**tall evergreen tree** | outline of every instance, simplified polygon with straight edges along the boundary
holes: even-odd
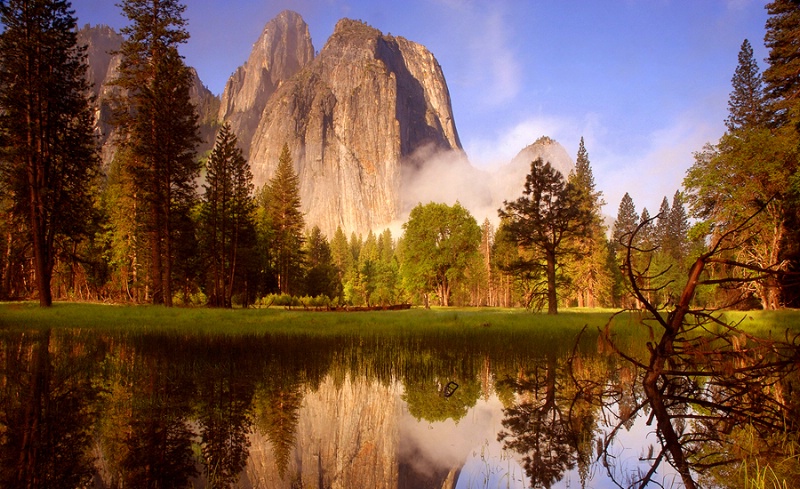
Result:
[[[65,239],[77,239],[86,233],[88,218],[92,213],[91,184],[99,165],[93,131],[93,114],[90,108],[85,49],[77,45],[76,18],[69,2],[64,0],[5,0],[0,2],[0,81],[0,180],[13,200],[12,214],[25,222],[29,242],[31,246],[40,305],[46,307],[52,304],[51,278],[56,257],[57,241]]]
[[[531,165],[531,169],[525,180],[522,197],[512,202],[504,202],[504,209],[499,210],[500,217],[507,220],[508,230],[520,246],[538,249],[544,256],[548,289],[547,294],[548,314],[557,314],[558,308],[557,283],[557,269],[564,255],[570,252],[566,246],[571,239],[585,234],[592,221],[592,215],[585,203],[582,195],[573,184],[565,181],[562,175],[549,164],[538,158]]]
[[[305,224],[301,208],[299,178],[295,172],[291,155],[287,144],[283,145],[276,172],[267,184],[266,213],[271,232],[270,247],[280,293],[292,294],[300,284],[294,284],[293,279],[299,278],[303,260],[302,248]]]
[[[207,161],[205,192],[201,208],[202,240],[208,261],[211,283],[209,301],[211,305],[219,307],[231,307],[240,249],[251,245],[255,226],[253,218],[255,203],[252,195],[253,191],[252,176],[249,165],[238,146],[238,140],[226,123],[220,130],[214,147]]]
[[[569,180],[576,194],[576,200],[590,219],[584,231],[571,239],[576,258],[570,263],[569,268],[579,307],[596,307],[603,296],[607,294],[611,286],[611,280],[607,268],[606,230],[601,211],[604,201],[601,192],[597,190],[587,150],[581,136],[574,171],[570,173]]]
[[[634,201],[626,191],[620,203],[612,234],[615,247],[618,251],[622,247],[632,243],[633,238],[633,234],[640,222],[639,214],[636,211]]]
[[[735,131],[746,127],[750,128],[761,127],[766,123],[767,113],[765,107],[762,76],[754,56],[752,47],[746,38],[742,44],[738,58],[738,65],[732,78],[732,91],[728,100],[729,115],[725,122],[729,131]]]
[[[199,174],[200,164],[196,158],[195,148],[199,141],[197,115],[190,98],[191,73],[178,52],[178,46],[189,39],[183,14],[185,7],[176,0],[124,0],[120,7],[132,24],[122,29],[125,40],[120,48],[121,60],[117,84],[125,93],[116,108],[117,121],[122,135],[121,145],[132,154],[128,168],[140,199],[150,252],[150,276],[153,303],[172,306],[172,284],[178,221],[189,212],[197,198],[194,182]]]
[[[800,4],[793,0],[775,0],[765,6],[769,15],[766,25],[765,44],[769,51],[767,60],[769,65],[763,74],[766,94],[772,116],[778,125],[795,125],[800,117],[800,50],[797,46],[800,42]]]
[[[668,198],[664,196],[657,216],[654,234],[655,236],[655,245],[661,248],[663,248],[668,238],[669,221],[670,213],[670,207]]]
[[[323,296],[333,299],[340,297],[342,287],[337,268],[334,264],[330,245],[318,226],[314,226],[311,231],[306,241],[306,260],[307,270],[305,276],[305,294],[312,297]]]
[[[687,213],[684,204],[684,197],[680,191],[676,191],[674,195],[668,219],[668,229],[664,246],[667,253],[669,253],[675,262],[681,265],[688,256],[689,248],[689,236],[690,227]]]

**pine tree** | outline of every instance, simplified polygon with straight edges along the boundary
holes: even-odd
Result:
[[[325,296],[332,299],[340,297],[342,287],[337,268],[334,264],[330,245],[318,226],[314,226],[311,231],[306,241],[306,260],[307,270],[305,276],[305,294],[312,297]]]
[[[266,213],[272,235],[270,246],[279,289],[281,293],[292,294],[300,284],[294,284],[294,279],[299,278],[303,261],[302,246],[304,239],[304,230],[305,224],[301,208],[299,178],[295,172],[291,155],[287,144],[283,145],[275,175],[270,180],[267,187]]]
[[[4,29],[0,36],[0,142],[3,155],[0,159],[0,186],[5,187],[13,200],[12,214],[24,219],[33,257],[40,306],[46,307],[52,304],[51,280],[59,241],[67,239],[76,240],[86,234],[93,203],[91,188],[99,164],[93,132],[93,116],[89,102],[90,92],[86,80],[87,61],[84,48],[77,45],[76,18],[67,0],[8,0],[0,2],[0,23]]]
[[[190,38],[182,16],[185,9],[177,0],[124,0],[120,7],[132,24],[122,29],[125,39],[120,50],[122,58],[117,83],[125,95],[117,101],[116,114],[122,137],[121,146],[131,153],[129,170],[140,198],[150,252],[152,300],[156,304],[172,305],[172,285],[176,235],[180,218],[188,213],[196,200],[195,180],[199,174],[200,165],[195,156],[195,148],[199,141],[197,115],[190,99],[191,73],[178,52],[178,46]]]
[[[765,45],[769,49],[768,66],[763,75],[766,95],[771,111],[776,123],[780,125],[793,125],[800,117],[800,99],[798,95],[800,91],[800,51],[797,47],[800,42],[800,4],[793,0],[776,0],[766,5],[769,17],[766,23]]]
[[[626,191],[619,205],[617,217],[615,221],[612,235],[615,248],[619,251],[624,247],[633,243],[634,233],[640,221],[639,215],[636,211],[634,201]]]
[[[572,251],[567,248],[570,239],[584,235],[592,222],[592,214],[585,202],[585,196],[570,183],[564,181],[563,176],[549,164],[539,158],[531,163],[531,171],[526,177],[523,189],[523,196],[512,202],[504,202],[504,208],[499,211],[500,217],[507,220],[508,230],[520,246],[542,252],[544,259],[548,289],[547,294],[548,314],[557,314],[558,308],[557,283],[557,270],[564,255]]]
[[[689,240],[688,236],[690,228],[688,217],[684,204],[684,199],[681,191],[676,191],[674,195],[668,219],[668,229],[665,246],[665,250],[680,267],[688,256]]]
[[[745,39],[742,44],[738,58],[738,65],[732,78],[732,90],[728,103],[729,115],[725,122],[729,131],[734,131],[746,128],[754,128],[763,126],[766,122],[766,113],[763,90],[763,81],[749,41]]]
[[[353,260],[348,241],[341,227],[338,227],[330,244],[333,263],[337,271],[338,279],[339,283],[344,287],[344,285],[350,277],[350,271],[353,265]],[[338,298],[342,301],[344,300],[343,289],[340,290]]]
[[[579,307],[596,307],[602,296],[608,295],[611,281],[607,268],[605,227],[601,211],[602,207],[605,203],[602,197],[602,192],[597,191],[589,158],[583,138],[580,139],[575,168],[569,177],[569,182],[577,194],[576,200],[590,219],[584,231],[573,237],[571,246],[575,252],[575,258],[569,267]]]
[[[208,261],[211,283],[209,301],[211,305],[219,307],[231,307],[239,255],[242,248],[251,245],[255,226],[253,218],[255,204],[252,195],[253,190],[252,175],[249,165],[238,146],[238,140],[226,123],[220,130],[214,147],[207,161],[205,192],[201,207],[202,241]]]
[[[654,244],[660,248],[664,247],[668,237],[670,209],[669,201],[665,195],[660,206],[656,221],[655,232],[655,242]]]

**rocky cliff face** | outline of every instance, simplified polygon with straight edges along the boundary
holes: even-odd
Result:
[[[288,144],[301,182],[301,197],[308,226],[317,225],[330,237],[339,225],[347,232],[365,233],[388,224],[398,217],[401,199],[401,166],[422,164],[414,156],[420,149],[461,150],[451,108],[449,95],[442,71],[432,54],[422,46],[402,38],[388,36],[360,22],[344,19],[338,23],[333,34],[317,58],[277,88],[266,104],[249,148],[249,158],[256,185],[264,184],[274,173],[283,143]],[[234,75],[246,79],[250,74],[247,68],[244,74]]]
[[[104,167],[108,169],[116,150],[114,129],[111,123],[112,114],[111,101],[119,89],[111,84],[117,77],[117,71],[121,59],[119,54],[115,54],[120,48],[124,38],[112,28],[103,25],[93,26],[87,25],[78,31],[78,43],[87,46],[88,68],[87,77],[93,89],[93,94],[96,98],[95,103],[95,130],[101,146],[101,154]],[[202,142],[198,150],[199,154],[213,146],[215,134],[214,128],[220,100],[204,86],[195,70],[191,69],[193,76],[193,84],[191,90],[191,98],[197,109],[200,119],[200,130]]]
[[[289,11],[284,11],[266,25],[261,35],[255,44],[247,62],[236,70],[227,83],[221,98],[219,119],[229,122],[243,149],[247,152],[268,100],[280,86],[313,60],[314,56],[314,49],[307,25],[299,14]]]

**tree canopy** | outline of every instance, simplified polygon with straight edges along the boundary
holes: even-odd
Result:
[[[562,255],[570,251],[564,246],[569,238],[584,234],[592,219],[591,206],[586,204],[587,193],[578,191],[575,185],[565,181],[561,173],[540,158],[531,163],[531,169],[524,182],[523,195],[514,201],[504,203],[505,208],[499,210],[499,216],[507,222],[508,231],[520,246],[539,249],[544,255],[548,288],[548,313],[556,315],[558,308],[558,300],[556,288],[556,270]]]
[[[446,306],[450,304],[450,296],[454,282],[463,277],[468,262],[471,256],[478,252],[481,236],[481,232],[477,222],[467,210],[457,202],[452,206],[432,202],[424,205],[418,204],[411,212],[408,220],[403,226],[404,231],[403,250],[404,257],[403,272],[409,288],[422,294],[427,306],[429,293],[436,293],[441,305]]]
[[[77,45],[76,25],[77,20],[68,2],[52,0],[9,0],[0,3],[0,78],[0,186],[5,187],[12,200],[10,220],[21,223],[25,230],[23,239],[33,248],[35,276],[40,306],[52,305],[51,280],[59,241],[77,240],[86,235],[93,211],[92,187],[99,163],[93,133],[93,114],[90,107],[89,87],[86,81],[87,62],[84,48]],[[62,243],[66,249],[73,248]]]

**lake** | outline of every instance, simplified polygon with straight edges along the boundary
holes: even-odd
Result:
[[[253,488],[599,488],[626,487],[646,476],[665,487],[683,487],[677,474],[663,459],[655,425],[643,403],[636,372],[590,330],[583,334],[543,332],[497,332],[488,324],[469,333],[429,332],[417,335],[356,335],[324,336],[281,334],[242,335],[100,332],[88,330],[0,331],[0,487],[193,488],[228,487]],[[634,336],[618,340],[631,351],[643,353],[645,341]],[[648,474],[655,460],[661,462],[653,474]]]

